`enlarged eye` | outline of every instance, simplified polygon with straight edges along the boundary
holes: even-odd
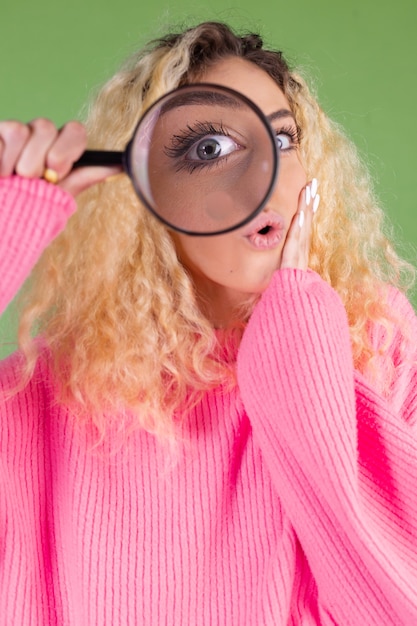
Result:
[[[223,157],[240,148],[239,145],[230,137],[223,135],[211,135],[205,137],[194,144],[185,156],[187,160],[209,161]]]

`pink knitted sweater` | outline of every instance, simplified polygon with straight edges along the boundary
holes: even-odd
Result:
[[[237,355],[238,388],[208,392],[185,421],[184,430],[190,441],[173,467],[166,462],[166,451],[150,434],[136,431],[118,451],[92,448],[93,439],[87,427],[78,425],[69,413],[54,401],[54,383],[46,356],[40,357],[34,377],[24,390],[0,402],[0,625],[142,626],[310,626],[315,625],[396,626],[417,624],[417,323],[410,305],[398,292],[392,292],[392,306],[408,325],[410,340],[405,350],[399,329],[389,352],[395,364],[395,375],[389,386],[380,380],[379,391],[353,369],[347,319],[338,295],[312,271],[278,270],[251,318]],[[14,178],[0,181],[1,299],[3,305],[13,296],[43,248],[63,226],[76,205],[68,195],[43,181],[30,181]],[[16,380],[19,358],[15,354],[2,362],[0,383],[8,389]],[[370,329],[376,346],[385,340],[381,328]]]

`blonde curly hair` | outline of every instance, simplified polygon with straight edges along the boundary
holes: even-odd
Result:
[[[227,349],[197,305],[193,283],[178,259],[169,231],[142,206],[125,176],[89,189],[79,198],[77,211],[62,234],[45,251],[30,280],[19,332],[19,343],[26,356],[28,376],[33,370],[40,348],[30,335],[41,334],[51,356],[60,391],[59,400],[94,422],[102,434],[113,421],[132,427],[141,427],[161,437],[172,437],[177,416],[205,389],[233,381],[233,358],[224,358]],[[300,74],[291,71],[280,52],[265,50],[260,36],[253,34],[238,36],[225,24],[210,22],[155,41],[133,58],[102,88],[91,108],[86,122],[91,146],[104,149],[124,149],[143,111],[165,92],[194,81],[210,66],[227,56],[239,56],[257,64],[272,76],[288,99],[301,132],[300,155],[308,176],[320,179],[321,208],[316,217],[309,264],[338,292],[348,312],[355,364],[364,371],[375,356],[366,331],[370,320],[376,320],[388,327],[393,321],[382,296],[387,283],[399,287],[405,276],[412,276],[412,268],[397,256],[382,230],[383,214],[373,194],[370,178],[356,151],[337,125],[327,118]]]

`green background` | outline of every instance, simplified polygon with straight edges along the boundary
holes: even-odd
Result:
[[[2,0],[0,11],[0,119],[15,118],[27,121],[36,116],[51,117],[57,124],[82,116],[82,108],[92,91],[109,77],[127,55],[149,40],[168,31],[207,19],[224,20],[237,27],[261,32],[266,42],[283,50],[291,62],[301,66],[317,87],[321,103],[330,116],[342,123],[369,163],[375,179],[377,192],[394,226],[400,251],[412,262],[416,261],[417,226],[415,211],[417,147],[416,103],[417,97],[416,0],[352,0],[348,2],[303,0],[284,1],[244,0],[237,2],[211,0],[206,3],[187,0],[100,0],[71,0],[63,3],[58,0]],[[15,346],[15,317],[10,308],[0,320],[1,354],[9,353]]]

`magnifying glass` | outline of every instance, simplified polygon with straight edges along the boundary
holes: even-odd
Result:
[[[274,132],[260,109],[250,100],[236,91],[219,85],[201,83],[180,87],[168,93],[154,103],[139,120],[131,140],[123,152],[97,151],[86,151],[75,165],[76,167],[90,165],[121,165],[131,179],[137,194],[146,207],[165,224],[178,231],[191,235],[216,235],[228,232],[242,226],[254,218],[264,207],[274,188],[278,171],[278,151]]]

